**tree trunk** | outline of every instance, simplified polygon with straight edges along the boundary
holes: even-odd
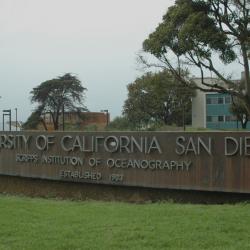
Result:
[[[54,125],[54,130],[58,130],[59,128],[58,121],[58,117],[56,120],[55,118]]]
[[[59,110],[57,110],[55,119],[53,120],[54,126],[54,130],[59,130]]]
[[[43,120],[45,119],[41,119],[41,121],[43,125],[45,130],[47,131],[48,129],[45,121]]]
[[[248,119],[241,119],[241,121],[242,129],[246,129],[247,127]]]
[[[248,57],[246,45],[245,44],[241,44],[242,56],[243,56],[244,72],[244,77],[246,92],[246,96],[249,97],[250,95],[250,83],[249,66]]]

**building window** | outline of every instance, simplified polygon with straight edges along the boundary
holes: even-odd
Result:
[[[218,104],[218,98],[216,97],[207,97],[206,102],[208,104]]]
[[[230,122],[237,121],[237,117],[235,116],[225,116],[225,120],[226,122]]]
[[[232,100],[231,96],[226,96],[225,99],[225,104],[231,104]]]
[[[218,104],[224,104],[224,98],[222,97],[218,97]]]
[[[224,116],[207,116],[207,122],[216,123],[220,122],[224,122],[226,118],[226,121],[228,119],[232,119],[230,118],[232,117],[228,116],[224,118]]]
[[[220,122],[224,122],[224,116],[218,116],[218,121]]]
[[[217,123],[219,118],[217,117],[219,116],[207,116],[207,122]]]
[[[223,105],[223,98],[213,97],[207,97],[206,102],[206,104],[222,104],[220,103],[221,101]]]
[[[224,97],[207,97],[206,100],[206,104],[231,104],[231,96],[228,96]]]
[[[208,97],[206,100],[206,104],[211,104],[211,98]]]
[[[212,116],[212,121],[213,123],[217,123],[218,121],[218,116]]]
[[[218,98],[214,97],[216,98],[211,98],[211,104],[218,104]]]

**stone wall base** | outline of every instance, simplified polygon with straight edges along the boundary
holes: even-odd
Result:
[[[81,200],[117,201],[122,202],[143,203],[171,201],[182,203],[216,204],[241,202],[250,201],[250,194],[229,193],[196,191],[162,189],[158,189],[135,187],[131,187],[113,186],[97,184],[79,183],[55,181],[9,176],[0,176],[0,193],[14,195],[22,195],[30,197],[56,198],[60,199]]]

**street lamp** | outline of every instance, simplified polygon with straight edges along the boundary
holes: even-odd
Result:
[[[100,111],[106,113],[106,126],[108,126],[109,122],[109,114],[108,109],[104,109],[106,110],[102,110]]]
[[[11,109],[7,109],[9,110],[3,110],[3,132],[4,130],[4,121],[5,123],[4,119],[5,121],[4,117],[6,116],[9,116],[9,131],[11,131]]]
[[[17,108],[15,108],[16,122],[16,132],[17,130],[18,125],[17,116]]]

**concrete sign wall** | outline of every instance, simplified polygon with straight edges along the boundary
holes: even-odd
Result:
[[[250,134],[238,132],[184,133],[176,132],[106,132],[100,133],[58,132],[49,133],[43,132],[0,132],[0,175],[6,175],[66,181],[95,183],[117,185],[145,187],[217,191],[250,193]]]

